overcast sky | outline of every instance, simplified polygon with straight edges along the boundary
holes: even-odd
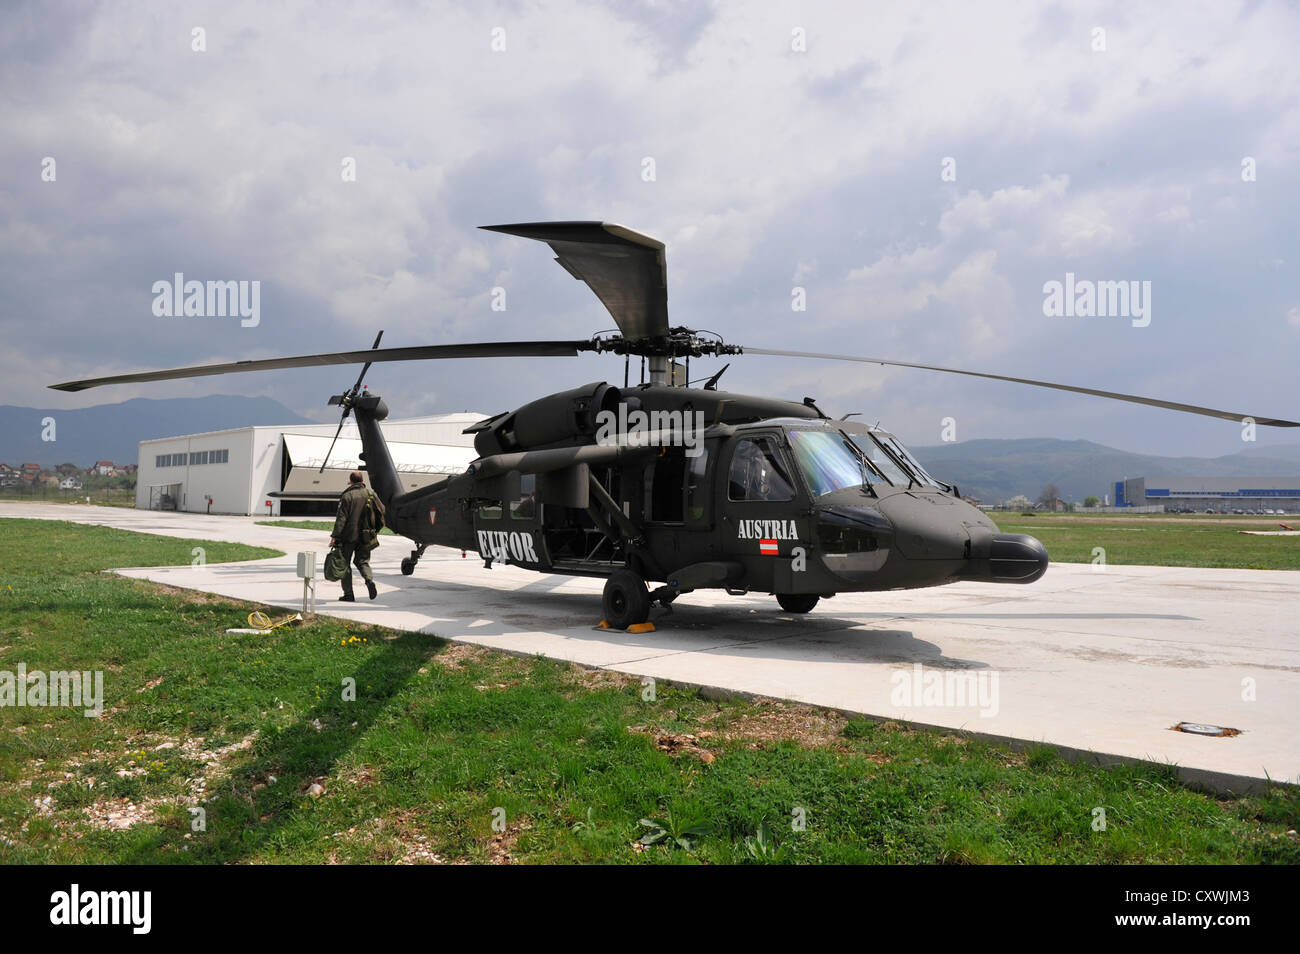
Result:
[[[319,420],[334,419],[324,401],[354,379],[348,368],[272,372],[62,394],[45,386],[72,378],[199,363],[367,347],[382,327],[385,345],[585,336],[613,325],[598,301],[536,242],[476,230],[485,223],[578,219],[615,221],[667,242],[670,320],[750,345],[886,357],[1078,384],[1300,420],[1300,12],[1294,3],[482,3],[221,3],[6,4],[0,18],[0,403],[73,408],[140,397],[264,394]],[[955,418],[957,439],[1052,436],[1157,453],[1213,456],[1243,450],[1238,424],[1079,396],[911,370],[750,356],[732,359],[728,389],[818,400],[829,413],[862,412],[917,445],[939,443],[943,417]],[[367,380],[399,417],[464,409],[495,412],[589,380],[622,380],[621,360],[591,357],[377,365]],[[152,286],[179,271],[188,279],[261,281],[261,320],[155,317]],[[1044,284],[1077,279],[1151,282],[1150,324],[1120,318],[1044,316]],[[1300,432],[1260,428],[1257,445],[1300,443]],[[806,288],[807,311],[791,310],[794,287]],[[491,310],[492,288],[506,289],[506,311]],[[343,181],[344,158],[355,159],[356,181]],[[696,362],[693,377],[721,365]]]

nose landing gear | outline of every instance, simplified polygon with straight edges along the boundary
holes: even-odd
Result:
[[[777,600],[782,609],[789,613],[802,614],[808,613],[818,604],[820,597],[816,594],[776,594]]]

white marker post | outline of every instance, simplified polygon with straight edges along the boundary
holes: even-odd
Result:
[[[302,611],[305,617],[314,617],[316,553],[312,551],[304,551],[297,554],[297,575],[303,579],[303,607]]]

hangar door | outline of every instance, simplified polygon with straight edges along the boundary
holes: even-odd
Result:
[[[182,484],[178,483],[155,485],[150,485],[149,510],[178,510],[180,501]]]

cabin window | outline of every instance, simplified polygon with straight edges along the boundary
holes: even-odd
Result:
[[[536,474],[525,474],[520,476],[520,498],[510,503],[510,510],[512,518],[523,520],[534,520],[537,512],[536,495]]]
[[[729,473],[729,499],[733,501],[786,501],[794,499],[794,486],[788,468],[784,462],[773,438],[765,436],[749,439],[742,439],[736,444]]]

